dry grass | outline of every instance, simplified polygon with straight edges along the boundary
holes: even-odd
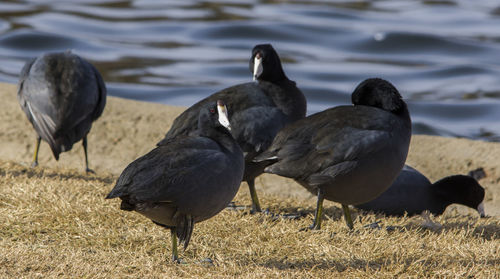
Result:
[[[171,277],[194,278],[207,277],[230,278],[329,278],[448,277],[500,278],[500,221],[496,217],[480,220],[475,215],[465,216],[450,214],[436,219],[445,227],[441,230],[429,230],[421,228],[419,218],[385,218],[371,214],[356,216],[355,231],[349,232],[341,218],[341,212],[336,204],[325,202],[328,217],[321,231],[298,231],[310,224],[313,215],[297,220],[276,220],[264,215],[253,215],[226,210],[210,220],[197,224],[189,248],[179,254],[188,264],[174,264],[168,261],[170,254],[170,235],[166,230],[154,225],[140,215],[118,210],[118,200],[104,200],[105,194],[112,188],[115,178],[111,175],[87,176],[80,172],[40,168],[35,170],[10,162],[0,162],[0,277],[21,278],[73,277],[80,278],[167,278]],[[285,200],[262,195],[262,203],[272,205],[271,210],[282,212],[304,211],[312,213],[314,204],[292,199]],[[245,186],[237,196],[236,201],[249,203]],[[361,226],[381,219],[382,229],[372,229]],[[206,258],[213,259],[213,264],[200,262]],[[385,230],[389,226],[394,226],[396,230]]]

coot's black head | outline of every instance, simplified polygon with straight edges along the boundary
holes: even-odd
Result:
[[[225,104],[221,100],[218,101],[210,104],[201,109],[198,120],[198,129],[201,135],[210,135],[215,130],[224,132],[229,134],[230,128],[230,124]]]
[[[434,186],[443,200],[447,200],[451,203],[456,203],[464,205],[477,210],[481,217],[485,217],[484,207],[483,202],[485,194],[485,190],[477,181],[477,180],[469,176],[461,175],[456,175],[452,176],[446,177],[434,183]]]
[[[406,105],[397,89],[389,82],[383,79],[377,78],[370,78],[360,83],[351,95],[353,105],[362,105],[375,107],[398,114],[406,110]]]
[[[252,51],[252,55],[249,62],[250,70],[252,72],[254,80],[259,80],[271,82],[276,82],[287,78],[283,70],[280,59],[277,53],[274,49],[271,44],[261,44],[255,46]]]

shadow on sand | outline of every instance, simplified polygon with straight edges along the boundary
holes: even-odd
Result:
[[[35,167],[35,168],[23,166],[23,165],[15,163],[8,163],[8,165],[4,164],[0,166],[0,176],[5,176],[10,175],[16,177],[24,176],[30,178],[34,177],[37,178],[47,177],[49,178],[70,179],[74,179],[86,181],[95,181],[100,182],[106,184],[110,184],[114,182],[115,178],[109,174],[103,175],[99,175],[82,173],[75,171],[70,171],[66,170],[59,172],[41,167]]]

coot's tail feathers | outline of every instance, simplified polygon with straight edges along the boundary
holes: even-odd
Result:
[[[122,188],[118,187],[115,186],[112,190],[105,198],[106,199],[110,199],[120,197],[124,198],[124,194],[122,190]]]
[[[176,228],[176,234],[181,244],[183,243],[184,249],[186,249],[187,248],[193,231],[194,223],[194,219],[189,215],[183,215],[185,216],[180,216],[179,220],[180,219],[177,223]]]
[[[130,201],[130,196],[128,195],[123,195],[125,194],[115,188],[104,198],[106,199],[110,199],[118,197],[120,197],[122,201],[120,205],[120,209],[123,210],[128,211],[132,211],[136,209],[135,205],[134,203]]]
[[[129,202],[128,199],[123,199],[122,197],[122,201],[120,207],[121,210],[129,211],[133,211],[135,209],[135,205]]]
[[[53,154],[55,159],[58,160],[59,158],[60,153],[65,152],[71,150],[73,146],[73,142],[71,138],[67,137],[61,137],[63,138],[58,138],[53,142],[49,142],[49,145]]]
[[[57,143],[50,143],[49,141],[49,145],[53,154],[53,155],[57,162],[59,158],[59,154],[60,154],[62,150],[61,149],[61,145]]]

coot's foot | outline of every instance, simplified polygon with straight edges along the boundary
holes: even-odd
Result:
[[[381,226],[378,224],[382,221],[378,221],[374,222],[370,224],[365,225],[362,227],[373,229],[381,229]]]
[[[244,211],[248,209],[248,207],[243,205],[238,205],[234,202],[233,201],[231,202],[227,205],[226,209],[238,211]]]

